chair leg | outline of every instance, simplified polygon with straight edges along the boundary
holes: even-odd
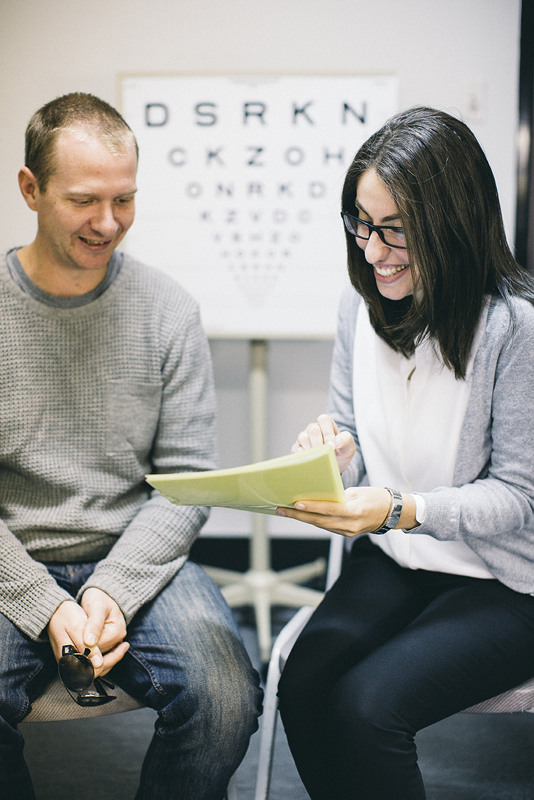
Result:
[[[314,608],[308,606],[300,609],[284,627],[278,636],[273,646],[267,677],[264,698],[264,708],[261,722],[260,745],[255,796],[253,800],[268,800],[272,768],[278,710],[277,690],[281,672],[284,666],[287,654],[313,612]]]
[[[256,786],[254,800],[268,800],[270,786],[278,711],[277,688],[280,675],[279,669],[274,668],[272,662],[268,672],[261,726],[261,733]]]
[[[253,800],[268,800],[270,787],[278,712],[278,703],[277,692],[280,675],[284,668],[287,657],[293,645],[313,613],[315,607],[305,606],[298,611],[284,627],[273,644],[267,677],[264,698],[264,709],[261,722],[260,743],[255,794]],[[330,548],[328,573],[327,578],[327,588],[331,587],[339,575],[341,568],[346,540],[341,536],[332,533]]]
[[[229,781],[226,793],[226,800],[237,800],[237,788],[235,775],[233,775]]]

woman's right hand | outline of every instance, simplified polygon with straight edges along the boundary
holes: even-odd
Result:
[[[331,443],[334,447],[338,466],[341,473],[347,468],[354,455],[356,448],[354,440],[351,434],[347,431],[339,432],[337,425],[330,416],[323,414],[318,417],[317,422],[309,424],[304,431],[299,434],[295,443],[292,447],[291,452],[294,453],[300,452],[325,443]]]

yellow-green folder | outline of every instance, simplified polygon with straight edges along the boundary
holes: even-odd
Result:
[[[345,494],[332,445],[322,445],[303,452],[240,467],[213,471],[146,475],[146,481],[173,503],[179,505],[218,506],[270,514],[274,514],[278,506],[290,507],[300,500],[324,500],[334,502],[344,502]]]

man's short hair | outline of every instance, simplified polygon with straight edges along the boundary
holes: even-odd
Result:
[[[106,102],[93,95],[84,93],[71,93],[52,100],[33,114],[26,129],[25,148],[25,164],[35,176],[40,191],[44,192],[50,178],[55,170],[55,143],[58,136],[62,131],[73,130],[86,130],[95,135],[113,152],[123,152],[129,142],[133,143],[138,154],[137,142],[130,128],[118,111]]]

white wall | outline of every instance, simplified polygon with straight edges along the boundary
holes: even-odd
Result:
[[[513,238],[515,203],[515,142],[517,111],[520,0],[379,0],[372,4],[359,0],[165,0],[94,0],[90,4],[74,0],[0,0],[0,186],[0,250],[28,242],[35,232],[35,220],[20,198],[15,177],[23,158],[23,133],[31,113],[48,100],[70,91],[88,91],[118,105],[118,74],[129,72],[324,74],[366,72],[392,72],[399,75],[401,109],[416,104],[431,105],[463,116],[481,141],[496,174],[508,233]],[[270,456],[286,453],[300,428],[324,409],[331,350],[330,342],[273,342],[270,347]],[[218,391],[222,467],[248,461],[247,343],[215,340],[212,345]],[[246,532],[248,523],[247,514],[214,514],[208,529]],[[274,530],[290,532],[289,522],[272,519]],[[473,97],[480,109],[473,115],[471,109]],[[153,261],[157,266],[157,242]]]

